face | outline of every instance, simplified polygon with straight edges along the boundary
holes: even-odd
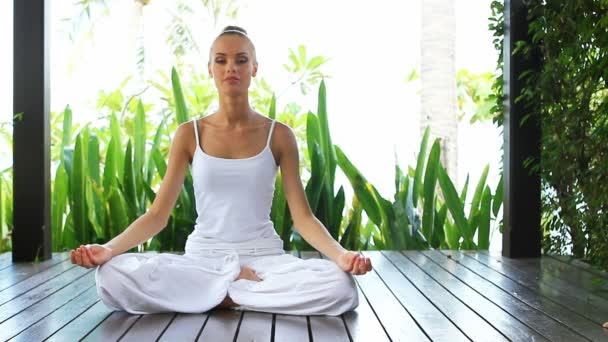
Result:
[[[216,86],[220,94],[229,95],[241,95],[247,93],[251,81],[251,77],[255,77],[257,70],[257,65],[252,46],[246,38],[236,34],[230,34],[219,37],[212,46],[209,64],[209,75],[214,78]]]

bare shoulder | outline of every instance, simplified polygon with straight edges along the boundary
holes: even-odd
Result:
[[[172,144],[174,149],[183,153],[188,156],[188,159],[191,160],[193,155],[195,151],[196,144],[195,140],[194,125],[192,119],[179,125],[174,135]]]
[[[276,121],[273,134],[272,141],[273,149],[277,152],[279,159],[279,163],[283,156],[287,156],[295,153],[297,156],[297,144],[295,134],[291,127],[283,123]]]
[[[285,143],[290,140],[293,139],[295,142],[295,135],[292,128],[289,126],[277,120],[275,124],[273,136],[273,139],[278,139],[276,140]]]

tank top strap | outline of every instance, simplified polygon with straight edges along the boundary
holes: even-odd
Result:
[[[195,137],[196,146],[198,149],[199,144],[200,144],[199,140],[198,131],[197,122],[196,118],[192,120],[193,124],[194,131]]]
[[[270,144],[271,139],[273,131],[274,125],[275,127],[276,120],[273,119],[272,121],[270,130],[268,136],[266,145],[269,146]]]

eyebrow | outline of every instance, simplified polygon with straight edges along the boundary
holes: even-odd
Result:
[[[239,56],[243,55],[245,56],[249,55],[245,52],[240,52],[235,55]],[[226,56],[226,54],[224,53],[218,52],[214,55],[219,56]]]

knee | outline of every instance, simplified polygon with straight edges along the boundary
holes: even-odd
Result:
[[[121,290],[120,277],[116,277],[116,270],[112,264],[112,259],[110,261],[102,265],[98,266],[95,272],[96,287],[98,295],[103,303],[110,308],[114,310],[123,310],[123,309],[115,297]]]
[[[333,280],[331,289],[328,294],[332,302],[334,302],[334,307],[330,315],[340,315],[348,311],[355,309],[358,305],[358,295],[357,286],[351,274],[339,270],[336,275],[335,279]]]

